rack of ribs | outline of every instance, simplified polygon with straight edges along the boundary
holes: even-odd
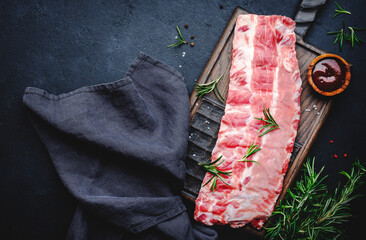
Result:
[[[300,117],[300,105],[301,83],[300,74],[295,49],[296,37],[294,33],[295,23],[292,19],[282,16],[266,16],[250,14],[238,15],[234,32],[229,89],[225,109],[225,114],[222,118],[217,141],[211,156],[212,161],[222,156],[224,162],[217,167],[219,170],[233,172],[228,176],[223,175],[227,184],[217,179],[217,188],[214,192],[210,190],[210,184],[201,187],[199,195],[196,200],[195,219],[208,225],[219,224],[229,224],[234,228],[241,227],[248,223],[259,229],[267,218],[271,215],[278,197],[282,189],[283,179],[288,167]],[[270,132],[260,138],[258,130],[267,123],[254,118],[263,118],[263,106],[270,109],[271,114],[280,128]],[[258,163],[237,161],[244,156],[253,142],[262,149],[247,159]],[[207,172],[202,183],[206,182],[213,176]]]

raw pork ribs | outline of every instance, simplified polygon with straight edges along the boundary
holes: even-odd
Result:
[[[264,222],[272,213],[276,200],[281,192],[283,181],[291,155],[300,117],[300,105],[301,81],[295,49],[296,37],[294,33],[295,23],[292,19],[282,16],[264,16],[247,14],[238,16],[233,39],[232,62],[228,97],[226,102],[225,113],[222,119],[217,141],[212,153],[211,160],[218,159],[222,154],[224,162],[217,168],[223,171],[233,171],[229,177],[222,175],[231,186],[224,184],[221,180],[217,179],[217,188],[214,192],[210,190],[211,183],[201,188],[199,195],[196,200],[195,219],[208,225],[219,224],[229,224],[233,228],[241,227],[250,222],[257,228],[261,228]],[[263,107],[264,103],[280,127],[259,138],[258,129],[264,125],[263,121],[254,119],[254,117],[263,118]],[[247,159],[257,161],[260,165],[250,162],[239,162],[253,142],[263,149]],[[204,184],[211,178],[211,174],[207,173],[203,181]]]

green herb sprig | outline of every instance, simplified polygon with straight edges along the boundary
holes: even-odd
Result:
[[[334,46],[339,40],[339,47],[340,51],[342,51],[344,39],[348,40],[348,35],[346,34],[344,28],[345,30],[344,21],[343,23],[343,27],[338,31],[334,31],[326,33],[329,35],[334,35],[335,33],[336,37],[336,38],[334,42]]]
[[[216,168],[220,165],[225,161],[223,159],[220,163],[220,159],[221,160],[223,156],[221,155],[220,157],[215,160],[211,162],[209,160],[203,163],[199,163],[199,165],[205,168],[205,170],[211,174],[212,174],[212,177],[202,186],[204,186],[213,181],[211,185],[210,190],[214,192],[217,188],[217,178],[218,178],[224,183],[229,186],[230,186],[221,175],[222,173],[222,175],[231,176],[229,175],[233,172],[227,172],[219,170]]]
[[[347,11],[340,7],[340,5],[336,2],[334,2],[338,9],[335,9],[336,14],[333,16],[334,18],[338,15],[343,14],[347,14],[351,15],[351,12]]]
[[[351,32],[349,36],[347,36],[348,40],[347,41],[351,42],[352,49],[354,47],[354,43],[355,41],[358,45],[362,45],[360,44],[364,42],[360,39],[360,38],[356,36],[355,31],[356,30],[363,31],[361,30],[366,30],[366,28],[360,28],[352,27],[348,27],[348,28],[350,31]]]
[[[263,103],[263,114],[265,118],[256,118],[255,116],[255,119],[263,121],[268,124],[261,127],[257,132],[260,133],[262,130],[267,129],[258,136],[261,137],[273,130],[281,128],[279,126],[274,119],[270,113],[269,108],[265,108],[265,106]]]
[[[305,165],[305,169],[304,174],[292,190],[288,190],[288,193],[278,206],[273,213],[268,226],[264,228],[267,230],[266,239],[273,239],[338,239],[342,234],[342,224],[347,221],[351,215],[349,211],[350,201],[355,198],[354,191],[362,184],[362,179],[366,172],[365,166],[364,168],[357,159],[349,173],[342,171],[340,173],[347,177],[347,182],[343,187],[338,186],[333,195],[329,194],[326,186],[322,183],[327,176],[321,176],[324,166],[316,173],[314,165],[315,159],[312,160],[308,159]]]
[[[201,84],[196,84],[195,89],[197,92],[196,96],[199,98],[203,97],[202,96],[211,92],[214,92],[215,95],[220,102],[224,103],[224,99],[219,91],[217,87],[217,85],[221,79],[223,75],[221,75],[215,80],[207,83]]]
[[[259,145],[254,145],[254,141],[248,149],[245,155],[242,159],[241,159],[237,161],[244,162],[252,162],[257,164],[260,165],[257,161],[251,160],[247,160],[247,158],[259,151],[262,149],[257,146]]]
[[[169,45],[166,47],[170,48],[178,46],[184,44],[188,44],[188,42],[184,40],[184,39],[178,26],[176,26],[177,31],[179,36],[179,38],[176,38],[177,42]]]
[[[364,42],[357,36],[356,37],[355,31],[359,31],[366,30],[366,28],[348,27],[349,31],[350,29],[350,34],[346,33],[346,29],[343,21],[342,25],[343,25],[341,29],[338,31],[336,31],[328,32],[329,35],[335,35],[336,37],[336,38],[334,42],[335,45],[338,41],[339,43],[339,47],[341,52],[342,50],[344,41],[345,41],[352,45],[350,46],[353,48],[355,44],[355,42],[359,45],[360,45]]]

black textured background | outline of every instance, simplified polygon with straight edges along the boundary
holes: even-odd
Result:
[[[63,186],[55,171],[44,148],[26,116],[21,101],[24,90],[27,86],[35,86],[56,94],[67,92],[86,85],[115,81],[123,77],[130,64],[140,50],[174,67],[182,73],[187,84],[187,89],[191,93],[195,81],[200,75],[236,6],[240,6],[256,14],[280,14],[294,18],[300,2],[296,0],[198,1],[131,1],[44,1],[40,0],[4,1],[0,2],[0,178],[0,239],[64,239],[75,207],[75,202]],[[366,142],[366,80],[366,46],[352,48],[346,44],[342,53],[333,43],[334,38],[325,33],[342,28],[342,18],[347,26],[366,27],[365,0],[338,0],[339,5],[351,11],[353,15],[343,15],[333,18],[335,6],[330,0],[320,11],[313,26],[304,40],[326,51],[340,55],[353,64],[352,79],[349,88],[335,99],[333,107],[311,150],[309,156],[317,157],[317,167],[326,166],[325,172],[329,175],[327,183],[333,189],[343,178],[337,173],[342,170],[349,170],[354,158],[359,157],[365,164]],[[342,227],[348,230],[349,239],[359,239],[364,230],[357,225],[363,225],[366,212],[366,197],[360,197],[352,203],[353,219]],[[188,41],[191,34],[195,35],[195,47],[184,46],[171,49],[165,47],[174,42],[176,24],[180,26],[183,35]],[[232,230],[226,227],[218,227],[221,239],[249,239],[242,230]],[[366,39],[366,31],[357,33],[361,39]],[[366,190],[364,186],[359,192],[366,194]],[[339,158],[335,159],[332,154],[338,154]],[[185,29],[183,24],[189,24],[189,28]],[[342,157],[344,153],[348,154],[347,158]],[[335,141],[330,145],[329,140]]]

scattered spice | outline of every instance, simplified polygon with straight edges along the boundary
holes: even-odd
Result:
[[[223,9],[223,5],[221,3],[219,6],[220,9]]]
[[[192,34],[190,38],[193,39],[194,39],[195,36],[193,35]]]
[[[334,158],[338,158],[338,155],[336,154],[334,154]]]
[[[194,47],[195,44],[192,42],[190,44],[191,47]]]
[[[185,24],[184,27],[187,28],[190,26],[187,24]]]
[[[346,154],[344,154],[345,159],[348,155]]]
[[[329,143],[333,143],[335,141],[331,140],[330,139]]]

